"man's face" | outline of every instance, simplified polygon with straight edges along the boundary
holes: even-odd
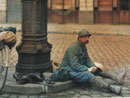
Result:
[[[84,36],[78,39],[84,44],[88,44],[89,42],[89,36]]]

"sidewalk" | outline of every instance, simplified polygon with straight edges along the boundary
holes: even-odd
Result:
[[[75,33],[81,30],[82,29],[86,29],[90,31],[91,33],[96,34],[107,34],[122,35],[130,35],[130,25],[120,25],[104,24],[94,24],[90,25],[74,24],[60,24],[52,23],[48,23],[48,32],[52,32],[52,33],[56,32],[65,33]],[[16,27],[19,32],[21,29],[21,24],[0,24],[0,28],[1,26],[3,27],[12,26]]]

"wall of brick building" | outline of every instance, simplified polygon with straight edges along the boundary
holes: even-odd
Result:
[[[7,0],[0,0],[0,23],[20,23],[21,21],[21,0],[8,0],[8,3]],[[78,23],[85,24],[93,24],[94,22],[93,6],[93,0],[79,0],[80,7],[79,5],[78,20],[77,18]],[[64,7],[67,9],[68,8],[70,9],[71,7],[71,10],[75,8],[74,6],[74,3],[73,2],[76,0],[71,0],[72,2],[69,4],[73,3],[72,5],[68,5]]]
[[[84,24],[93,24],[94,22],[94,15],[93,10],[94,12],[93,7],[93,0],[80,0],[80,4],[79,15],[79,23]]]
[[[0,23],[6,23],[6,13],[7,11],[6,0],[0,0]]]

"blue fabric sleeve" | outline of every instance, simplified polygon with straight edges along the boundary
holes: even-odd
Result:
[[[86,60],[86,64],[88,68],[93,67],[95,66],[91,59],[90,60],[89,56],[87,52]]]
[[[95,66],[91,59],[89,58],[87,59],[86,60],[86,64],[90,69],[90,67],[94,67]]]
[[[87,71],[88,67],[87,69],[87,66],[83,65],[80,64],[78,60],[78,48],[77,50],[75,46],[75,48],[73,47],[74,48],[69,48],[68,51],[68,55],[70,64],[72,69],[79,72],[86,71]]]

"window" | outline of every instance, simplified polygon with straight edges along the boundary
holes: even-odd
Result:
[[[129,10],[130,0],[120,0],[120,6],[121,10]]]

